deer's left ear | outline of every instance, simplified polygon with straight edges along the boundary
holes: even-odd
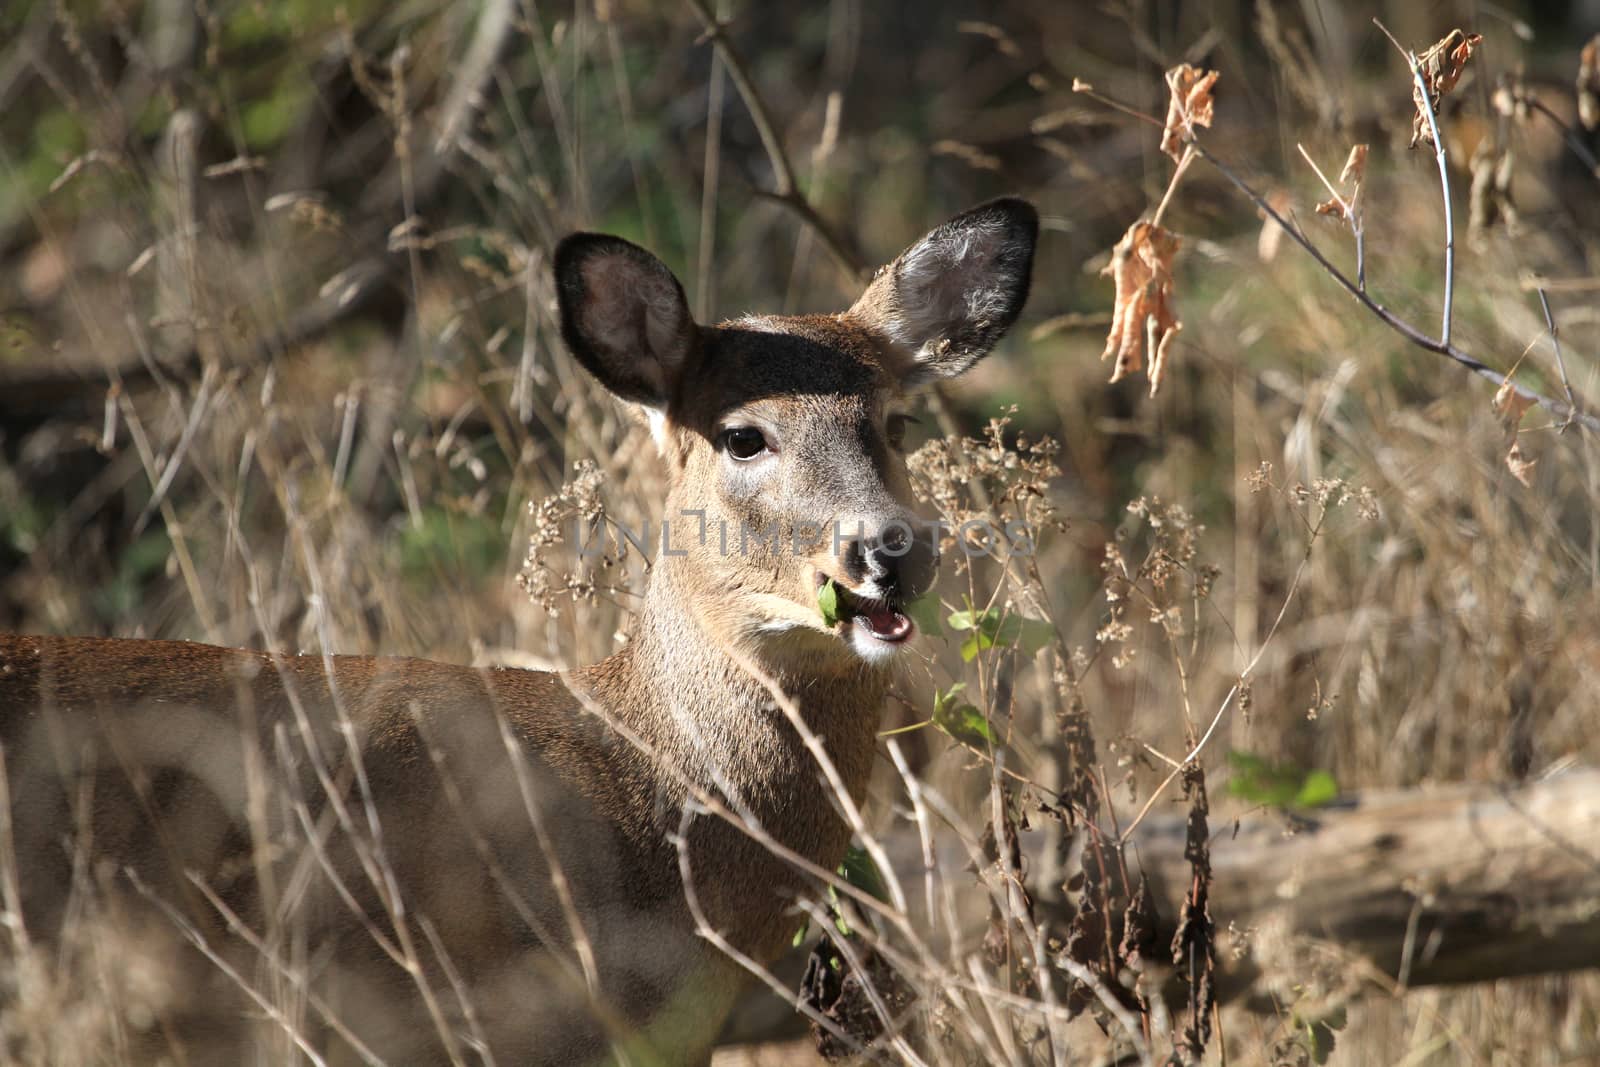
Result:
[[[986,355],[1015,321],[1028,297],[1039,215],[1029,202],[1005,197],[970,209],[934,229],[878,273],[848,314],[882,333],[911,355],[903,374],[908,386],[961,374]]]

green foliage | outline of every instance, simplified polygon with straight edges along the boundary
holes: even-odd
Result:
[[[139,606],[145,584],[163,571],[171,552],[171,542],[165,530],[160,528],[153,528],[148,530],[118,557],[118,567],[115,575],[110,582],[95,591],[93,599],[97,612],[103,620],[115,621],[133,614]]]
[[[1346,1009],[1340,1008],[1325,1017],[1311,1020],[1295,1016],[1294,1020],[1300,1032],[1297,1036],[1313,1062],[1320,1067],[1328,1062],[1336,1046],[1336,1034],[1346,1026],[1348,1019]]]
[[[932,721],[937,727],[956,740],[980,749],[985,749],[993,745],[995,740],[992,727],[982,711],[970,703],[959,701],[958,696],[965,688],[965,682],[958,682],[943,692],[936,693]]]
[[[847,883],[881,901],[887,902],[889,898],[887,886],[881,872],[872,857],[860,846],[852,843],[835,872]],[[836,889],[829,885],[828,892],[834,924],[840,935],[847,937],[852,935],[852,930],[842,914]],[[801,924],[792,940],[792,946],[797,947],[802,944],[809,930],[809,919]]]
[[[427,583],[436,579],[441,569],[464,574],[474,579],[483,577],[499,565],[505,554],[504,539],[496,523],[484,515],[464,515],[439,506],[424,509],[420,526],[408,523],[401,528],[398,544],[401,571],[408,581]]]
[[[1305,771],[1288,764],[1276,764],[1253,754],[1235,750],[1228,753],[1228,760],[1233,773],[1226,788],[1229,794],[1253,804],[1290,810],[1306,810],[1324,806],[1338,796],[1338,783],[1328,771],[1320,769]]]
[[[940,622],[941,602],[936,593],[929,593],[906,606],[905,613],[917,626],[922,633],[929,636],[942,636],[944,632]]]
[[[263,150],[277,145],[301,122],[304,111],[311,99],[311,86],[301,71],[285,71],[268,96],[250,102],[243,107],[241,118],[242,131],[247,147],[253,150]]]
[[[9,495],[0,511],[0,545],[13,551],[20,556],[26,556],[37,548],[39,539],[47,528],[49,519],[39,501],[19,492]]]
[[[951,628],[969,634],[962,644],[961,653],[964,660],[970,662],[980,651],[994,647],[1003,648],[1019,644],[1025,654],[1032,655],[1048,645],[1056,635],[1051,623],[1026,618],[1013,611],[1007,612],[994,606],[977,612],[969,600],[967,610],[952,613],[947,620]]]

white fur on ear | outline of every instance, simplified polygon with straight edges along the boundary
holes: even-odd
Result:
[[[850,311],[912,354],[907,384],[960,374],[988,353],[1019,315],[1028,293],[1038,226],[1037,212],[1025,201],[1009,197],[974,208],[937,227],[880,272]]]
[[[952,323],[996,321],[1005,315],[1018,281],[1013,274],[991,268],[1013,236],[1009,227],[998,216],[980,220],[943,240],[921,242],[907,251],[899,267],[900,316],[895,325],[896,341],[919,348],[946,336]]]

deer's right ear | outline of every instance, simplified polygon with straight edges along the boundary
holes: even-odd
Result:
[[[697,330],[678,280],[655,256],[631,242],[609,235],[580,233],[567,236],[555,249],[554,271],[563,337],[571,352],[596,379],[618,397],[656,408],[667,406],[695,344]]]

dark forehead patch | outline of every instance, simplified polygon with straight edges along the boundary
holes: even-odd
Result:
[[[886,384],[889,379],[879,360],[875,343],[858,328],[851,328],[830,316],[745,319],[703,331],[700,368],[688,384],[691,389],[712,388],[725,398],[724,409],[770,397],[864,395]]]

